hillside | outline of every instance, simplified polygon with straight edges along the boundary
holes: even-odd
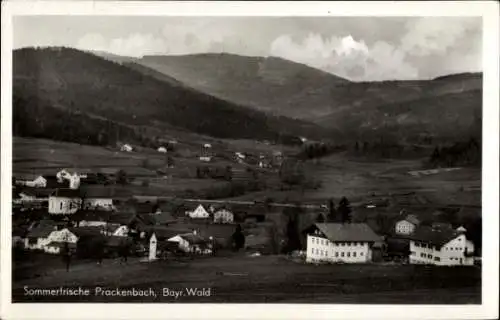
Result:
[[[402,136],[413,141],[417,135],[428,134],[447,138],[456,134],[457,130],[467,135],[476,132],[481,118],[482,74],[472,73],[444,76],[431,80],[407,81],[351,82],[328,73],[296,63],[278,58],[246,57],[227,54],[201,54],[181,56],[148,56],[135,60],[134,64],[140,64],[206,93],[234,102],[288,117],[307,120],[342,133],[345,137],[357,136],[382,135]]]
[[[253,107],[259,110],[268,111],[278,114],[298,118],[303,117],[306,110],[305,105],[309,108],[315,110],[322,107],[309,99],[319,92],[338,85],[350,83],[347,80],[301,64],[274,57],[249,57],[227,54],[201,54],[197,55],[175,56],[146,56],[135,61],[135,62],[170,76],[194,88],[229,101]],[[306,95],[298,98],[297,94]]]
[[[174,128],[221,138],[241,138],[279,140],[288,135],[322,136],[326,131],[310,123],[281,117],[269,116],[261,112],[219,99],[187,87],[174,80],[169,81],[161,80],[92,54],[69,48],[48,48],[40,49],[27,48],[14,51],[13,61],[14,123],[14,135],[53,138],[84,143],[111,143],[117,131],[125,131],[128,137],[141,139],[141,128],[161,125],[162,129]]]

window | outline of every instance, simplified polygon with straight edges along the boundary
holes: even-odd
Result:
[[[356,257],[356,252],[353,252],[353,257]]]
[[[435,262],[436,261],[440,261],[440,257],[434,257]]]
[[[410,251],[410,255],[416,255],[416,252],[412,251]]]
[[[424,253],[420,253],[420,257],[425,257],[425,254]]]
[[[338,257],[339,255],[339,253],[337,252],[335,252],[335,257]]]
[[[363,256],[364,253],[362,252],[360,252],[360,256]]]
[[[64,203],[60,202],[60,210],[64,209],[63,208],[63,204]]]
[[[346,253],[347,257],[350,257],[350,252],[348,252]]]
[[[419,243],[417,242],[415,242],[414,245],[415,247],[419,247]]]
[[[341,257],[344,257],[344,252],[341,252]]]
[[[432,255],[428,255],[428,258],[431,259],[434,257]]]

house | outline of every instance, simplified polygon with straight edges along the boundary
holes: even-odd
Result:
[[[167,149],[166,148],[162,146],[163,147],[159,147],[157,150],[158,152],[163,153],[167,153]]]
[[[123,144],[120,149],[120,151],[125,152],[132,152],[133,150],[132,146],[131,146],[128,144]]]
[[[28,205],[33,204],[34,207],[37,207],[35,204],[39,204],[38,207],[45,203],[49,201],[48,200],[50,195],[54,190],[42,188],[24,188],[16,187],[16,189],[13,193],[13,204],[22,204],[24,209]]]
[[[234,214],[230,211],[226,209],[223,209],[219,210],[214,213],[214,222],[217,223],[233,223],[234,221]]]
[[[199,160],[205,162],[210,162],[212,161],[212,157],[210,156],[201,156],[200,155]]]
[[[82,198],[83,202],[81,207],[86,210],[105,210],[110,211],[114,210],[114,206],[113,197],[114,190],[110,188],[104,187],[98,188],[88,188],[84,190],[81,190],[80,194]]]
[[[59,183],[61,183],[64,181],[68,181],[69,183],[69,188],[72,189],[78,189],[80,186],[81,178],[86,178],[86,174],[81,174],[77,172],[74,170],[67,169],[63,169],[56,174],[56,177]]]
[[[395,226],[395,230],[394,230],[396,234],[405,235],[407,235],[412,234],[420,223],[419,219],[414,215],[409,214],[405,219],[396,222]]]
[[[212,148],[212,145],[210,143],[206,143],[202,146],[207,149]]]
[[[78,237],[71,231],[67,228],[60,229],[58,230],[56,226],[44,225],[32,229],[28,234],[26,238],[24,248],[32,250],[42,250],[48,253],[58,253],[61,252],[55,248],[57,247],[56,243],[69,243],[74,244],[78,241]],[[52,243],[48,248],[47,246]]]
[[[190,253],[207,254],[211,253],[211,249],[208,249],[207,241],[200,236],[194,231],[193,233],[189,233],[181,234],[175,236],[167,240],[169,242],[174,242],[178,244],[178,249],[186,253]]]
[[[51,214],[71,214],[75,213],[79,209],[81,209],[82,201],[79,190],[69,189],[56,189],[53,194],[49,195],[49,207],[48,212]]]
[[[441,229],[425,226],[419,226],[413,234],[409,236],[410,243],[409,250],[410,248],[409,263],[414,264],[452,265],[474,265],[474,244],[466,238],[466,228],[460,227],[455,230],[451,228]]]
[[[97,210],[79,209],[75,214],[71,215],[70,219],[76,223],[78,227],[92,226],[96,227],[97,226],[105,226],[108,222],[111,212],[104,210]]]
[[[33,177],[23,177],[20,179],[15,181],[16,185],[25,186],[35,188],[43,188],[47,187],[47,179],[42,176],[35,176]]]
[[[187,210],[186,215],[193,219],[205,218],[209,218],[210,215],[208,211],[200,204],[194,211],[188,211]]]
[[[366,263],[372,261],[372,248],[375,243],[382,240],[366,223],[316,223],[307,236],[307,241],[306,262],[332,262],[355,263]]]

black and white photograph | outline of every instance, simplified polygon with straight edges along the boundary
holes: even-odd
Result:
[[[215,10],[217,3],[191,3],[191,11],[159,10],[144,1],[130,4],[122,14],[99,1],[70,10],[72,4],[61,2],[63,12],[40,1],[29,10],[16,12],[10,1],[8,36],[2,26],[2,279],[6,301],[19,308],[36,304],[51,304],[51,314],[33,314],[29,316],[57,318],[57,309],[76,302],[79,309],[64,312],[75,318],[86,303],[142,304],[146,307],[210,305],[273,304],[277,314],[287,305],[326,307],[364,305],[478,307],[486,305],[498,316],[498,291],[485,295],[485,285],[498,289],[498,270],[498,62],[490,64],[484,48],[498,58],[498,40],[488,45],[486,10],[498,14],[498,3],[483,3],[484,7],[462,2],[471,6],[470,14],[437,15],[429,5],[425,15],[399,14],[337,14],[333,10],[311,16],[294,9],[290,15],[277,4],[274,15],[265,13],[266,3],[228,13]],[[497,83],[493,89],[485,87],[492,78]],[[487,92],[497,98],[488,103]],[[398,318],[416,317],[403,312]],[[9,68],[3,68],[7,51]],[[460,315],[473,320],[474,313]]]

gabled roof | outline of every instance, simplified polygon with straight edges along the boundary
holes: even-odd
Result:
[[[45,226],[39,226],[34,228],[28,233],[27,237],[30,238],[45,238],[49,236],[54,230],[55,232],[55,226],[43,225]]]
[[[196,235],[192,233],[187,233],[178,235],[187,241],[191,244],[201,244],[206,242],[206,240],[202,237],[198,235]]]
[[[406,237],[409,238],[407,239],[428,243],[434,245],[439,248],[459,236],[459,233],[452,229],[436,229],[431,227],[425,226],[421,226],[416,229],[414,233]]]
[[[348,223],[344,224],[338,223],[316,223],[317,228],[332,242],[344,242],[348,241],[361,242],[376,242],[381,240],[381,237],[376,234],[366,223]]]

